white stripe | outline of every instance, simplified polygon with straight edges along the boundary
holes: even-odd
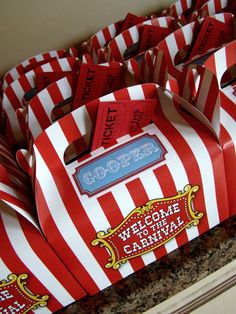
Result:
[[[22,101],[22,97],[24,96],[25,92],[20,83],[19,80],[15,80],[11,85],[11,86],[13,90],[20,102]]]
[[[0,190],[18,199],[24,203],[25,203],[25,205],[30,207],[31,208],[32,208],[32,204],[30,200],[23,194],[18,191],[17,191],[9,186],[5,185],[4,183],[0,182]]]
[[[207,105],[206,102],[209,92],[209,89],[213,78],[213,74],[209,71],[206,71],[204,74],[202,82],[202,87],[199,91],[196,107],[202,112],[204,112],[205,106]],[[200,78],[198,75],[198,87],[199,85]]]
[[[220,0],[221,6],[221,8],[225,8],[228,4],[228,0]]]
[[[225,15],[221,13],[222,14],[219,13],[217,14],[215,14],[214,18],[219,21],[225,23],[226,22],[225,19]]]
[[[164,197],[163,196],[163,194],[158,181],[157,181],[156,177],[152,171],[139,175],[141,176],[139,177],[146,192],[149,200],[160,198]],[[156,260],[156,257],[154,253],[153,252],[149,252],[149,253],[143,255],[143,259],[145,260],[146,265]]]
[[[127,89],[128,92],[131,100],[134,100],[145,99],[144,93],[142,87],[142,85],[135,85],[137,86],[133,86]]]
[[[23,138],[22,133],[18,119],[16,119],[16,115],[14,109],[7,96],[4,93],[2,104],[5,111],[7,117],[8,117],[11,128],[15,139],[20,142]]]
[[[28,106],[28,126],[31,133],[31,135],[34,141],[36,140],[36,139],[41,133],[43,131],[41,125],[40,125],[38,120],[31,107],[32,106]]]
[[[73,297],[69,293],[55,277],[51,272],[42,262],[32,249],[23,232],[20,224],[14,212],[9,212],[4,209],[2,211],[2,216],[3,222],[5,226],[7,234],[13,248],[18,256],[29,270],[35,275],[38,279],[59,301],[64,306],[74,301]]]
[[[99,101],[115,101],[116,100],[114,94],[115,93],[112,93],[108,94],[99,98]]]
[[[209,16],[215,14],[216,12],[215,5],[215,1],[211,0],[212,1],[208,1],[210,2],[206,4],[208,5],[206,5],[208,9],[208,14]]]
[[[106,42],[105,38],[102,31],[99,32],[95,35],[99,43],[100,47],[104,47],[104,46]]]
[[[43,61],[44,59],[42,54],[39,54],[34,57],[35,58],[37,62]]]
[[[12,273],[12,272],[3,261],[1,257],[0,258],[0,281],[3,280],[7,280],[8,275]]]
[[[57,83],[59,89],[61,94],[62,94],[64,100],[65,99],[66,99],[72,96],[72,90],[70,85],[67,79],[68,78],[65,78],[58,80]]]
[[[52,176],[46,164],[41,156],[35,146],[36,164],[36,176],[39,181],[42,190],[49,209],[53,219],[57,227],[65,241],[67,243],[71,250],[96,283],[100,289],[103,289],[111,284],[110,280],[108,278],[101,267],[96,260],[81,236],[78,232],[65,207],[60,194],[58,191]]]
[[[9,275],[14,272],[14,270],[10,270],[0,257],[0,281],[3,280],[7,280],[8,275]],[[33,313],[45,314],[48,313],[46,314],[52,313],[48,308],[44,307],[42,308],[38,308],[38,309],[34,311],[32,310]],[[33,294],[32,291],[31,294]],[[27,288],[28,290],[28,287]]]
[[[182,1],[181,0],[177,0],[175,3],[176,10],[177,14],[178,15],[182,14],[183,10],[182,5]]]
[[[83,106],[82,106],[76,110],[72,111],[72,113],[71,114],[75,121],[76,125],[77,125],[82,136],[84,136],[84,138],[86,141],[86,143],[89,143],[93,125],[92,126],[92,122],[86,107],[85,105]]]
[[[117,38],[116,36],[114,40],[115,40],[119,51],[123,59],[123,53],[126,51],[127,47],[126,43],[125,42],[124,38],[122,34],[118,35]]]
[[[188,45],[192,43],[193,37],[193,33],[192,26],[196,24],[195,23],[194,21],[193,23],[189,24],[184,27],[182,27],[182,31],[185,41],[186,45]]]
[[[40,232],[41,232],[40,229],[37,219],[30,214],[28,212],[12,203],[4,200],[1,200],[12,209],[20,214],[25,218]]]
[[[115,26],[115,24],[110,24],[108,27],[110,35],[111,38],[115,37],[117,32]]]
[[[161,17],[156,19],[161,27],[166,28],[168,28],[167,18],[165,17]]]
[[[165,37],[164,41],[165,39],[168,49],[168,50],[170,53],[172,63],[174,64],[174,60],[172,60],[173,56],[175,56],[178,51],[179,51],[176,40],[174,33],[172,33],[166,37]]]
[[[48,52],[50,56],[50,58],[56,57],[57,58],[61,57],[59,56],[59,52],[57,50],[53,50]]]
[[[211,228],[218,224],[219,224],[219,215],[217,203],[216,198],[215,184],[214,179],[214,175],[211,160],[208,152],[202,140],[198,135],[194,129],[190,127],[188,123],[179,115],[174,106],[167,106],[167,100],[163,106],[163,110],[167,118],[171,121],[173,120],[172,117],[175,116],[174,122],[171,122],[172,124],[185,140],[195,157],[198,163],[201,175],[204,192],[204,195],[209,226]]]
[[[223,75],[227,68],[227,59],[226,57],[225,48],[223,48],[214,53],[214,57],[216,70],[216,74],[218,81],[219,83]]]
[[[44,109],[44,110],[51,121],[51,113],[55,106],[55,105],[51,97],[47,88],[38,93],[36,97],[38,97],[39,100]],[[30,104],[28,105],[31,105],[31,101]],[[34,97],[32,100],[33,101]],[[38,116],[37,118],[39,118]]]
[[[236,124],[234,119],[222,108],[220,110],[221,122],[222,124],[229,134],[234,144],[235,150],[236,153]]]
[[[15,80],[19,77],[19,73],[17,72],[16,68],[13,68],[10,72],[11,75],[14,80]]]
[[[129,32],[133,42],[133,44],[137,43],[139,40],[139,32],[136,26],[132,27],[129,29]]]
[[[45,63],[47,64],[43,64],[41,67],[42,71],[45,72],[53,72],[53,70],[50,64],[51,63]]]
[[[61,58],[63,59],[59,59],[58,62],[59,66],[61,67],[62,71],[70,71],[71,69],[71,64],[70,66],[69,62],[67,58]]]
[[[166,73],[161,73],[160,74],[161,68],[162,63],[166,60],[163,60],[164,56],[164,53],[162,51],[158,51],[157,58],[156,56],[154,67],[153,82],[158,84],[159,83],[160,75],[161,74],[163,77],[165,74]]]

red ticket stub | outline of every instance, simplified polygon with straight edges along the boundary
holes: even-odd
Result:
[[[129,28],[140,23],[141,23],[147,19],[145,16],[137,16],[131,13],[128,13],[127,16],[126,16],[121,28],[120,33]]]
[[[42,72],[36,73],[36,80],[37,92],[39,92],[53,83],[58,80],[66,76],[73,75],[73,72],[71,71],[67,71],[63,72]]]
[[[73,110],[84,104],[90,101],[112,92],[117,90],[121,88],[122,80],[123,66],[115,62],[108,66],[104,66],[95,64],[82,64],[80,69],[78,81],[74,99],[73,104]]]
[[[147,125],[151,122],[154,112],[156,103],[156,99],[146,99],[144,100],[132,100],[114,101],[100,102],[98,107],[97,118],[95,126],[94,133],[92,141],[91,150],[93,150],[101,146],[106,146],[113,142],[118,138],[126,134],[138,131],[143,127]]]
[[[147,50],[152,47],[156,46],[161,40],[171,33],[172,30],[170,28],[166,28],[158,26],[152,25],[144,25],[140,41],[139,50],[139,52],[142,52]]]
[[[210,49],[219,47],[223,44],[231,40],[233,36],[233,28],[228,23],[224,23],[211,17],[207,16],[204,20],[196,39],[194,43],[190,53],[189,58],[193,58],[195,56],[201,55],[205,53]]]

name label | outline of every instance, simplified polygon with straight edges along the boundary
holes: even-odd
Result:
[[[155,135],[145,134],[118,147],[78,167],[74,175],[74,178],[78,186],[81,193],[91,196],[133,175],[161,162],[165,159],[166,150]]]

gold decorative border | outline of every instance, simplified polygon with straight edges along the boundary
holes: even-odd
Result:
[[[192,202],[195,196],[195,193],[199,190],[199,186],[197,185],[192,186],[189,184],[184,187],[183,191],[178,191],[176,195],[171,197],[166,198],[162,198],[156,199],[149,201],[143,206],[138,207],[131,211],[126,217],[115,229],[108,228],[107,233],[103,231],[99,231],[97,234],[97,238],[92,241],[91,244],[93,246],[99,245],[101,248],[104,247],[108,250],[111,256],[108,260],[108,262],[105,266],[105,268],[112,268],[116,270],[120,268],[121,264],[125,263],[130,259],[147,253],[154,250],[158,247],[163,245],[185,229],[190,228],[193,224],[193,226],[197,226],[199,224],[199,220],[205,215],[194,210],[192,206]],[[173,200],[186,196],[188,194],[188,209],[191,216],[192,220],[177,232],[171,237],[150,249],[146,251],[133,256],[116,261],[115,253],[113,249],[110,244],[106,240],[106,238],[109,237],[122,227],[130,217],[136,213],[139,215],[145,214],[143,213],[148,212],[152,209],[154,203]]]
[[[35,295],[31,294],[27,288],[26,287],[26,283],[27,285],[26,279],[28,278],[28,274],[23,274],[17,275],[13,273],[8,275],[8,280],[1,280],[0,283],[0,288],[6,287],[12,284],[16,283],[21,291],[30,299],[34,301],[35,303],[27,309],[24,313],[24,314],[30,311],[31,310],[35,310],[39,308],[39,307],[43,307],[47,306],[47,301],[49,298],[49,296],[47,295],[40,296],[39,294]]]

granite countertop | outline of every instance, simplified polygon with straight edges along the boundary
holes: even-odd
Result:
[[[108,314],[112,313],[119,314],[131,314],[142,313],[188,287],[224,266],[236,258],[236,217],[228,220],[180,248],[173,252],[114,285],[93,296],[86,297],[58,312],[66,314],[73,313]]]

